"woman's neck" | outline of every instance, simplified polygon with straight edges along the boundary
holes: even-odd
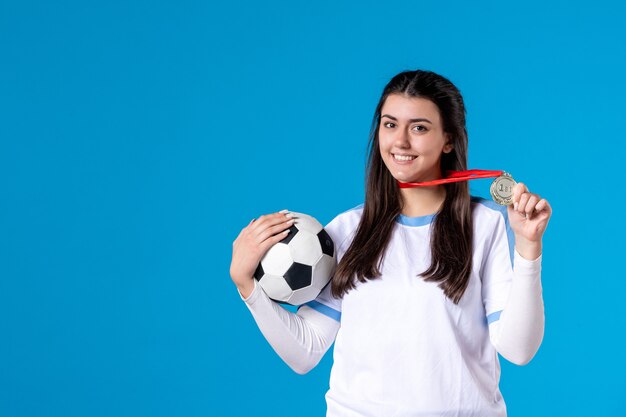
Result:
[[[404,202],[404,207],[402,210],[402,214],[409,217],[417,217],[424,216],[436,213],[439,210],[445,199],[446,193],[445,187],[442,185],[437,185],[435,186],[404,188],[400,189],[401,195]]]

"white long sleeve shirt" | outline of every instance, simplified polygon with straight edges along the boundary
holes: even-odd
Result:
[[[329,389],[326,395],[327,417],[412,416],[506,416],[506,405],[499,390],[500,366],[497,353],[519,366],[528,363],[538,350],[544,334],[544,310],[541,282],[541,258],[527,260],[516,251],[505,207],[479,197],[472,197],[474,229],[474,258],[469,284],[459,304],[455,305],[435,283],[425,281],[416,275],[430,265],[430,227],[435,215],[415,217],[398,216],[381,270],[383,277],[362,283],[338,300],[330,294],[330,282],[315,300],[300,306],[295,314],[269,298],[255,279],[253,292],[246,298],[240,296],[252,314],[261,332],[279,356],[297,373],[304,374],[317,365],[330,346],[335,342]],[[335,243],[338,262],[351,243],[363,210],[362,204],[335,217],[325,228]]]

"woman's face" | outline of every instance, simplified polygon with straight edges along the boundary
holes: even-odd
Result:
[[[381,120],[379,130],[379,147],[384,162],[390,172],[395,179],[402,182],[417,182],[441,178],[440,163],[442,152],[447,153],[451,151],[453,147],[448,141],[448,135],[444,133],[438,108],[430,99],[411,97],[399,94],[391,94],[387,98],[381,110]],[[397,160],[393,155],[410,155],[412,160]]]

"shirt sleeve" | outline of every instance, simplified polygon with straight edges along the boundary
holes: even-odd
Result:
[[[339,322],[304,305],[295,313],[290,312],[268,297],[254,277],[254,289],[246,299],[239,293],[240,297],[245,303],[262,333],[274,350],[289,367],[299,374],[305,374],[315,367],[332,344],[339,328]]]
[[[486,258],[482,273],[483,286],[482,291],[490,339],[497,351],[510,362],[520,365],[525,365],[532,359],[538,350],[543,338],[545,321],[541,281],[541,267],[542,255],[533,260],[524,259],[514,247],[514,237],[508,223],[508,213],[504,211],[495,229],[492,244]]]
[[[244,298],[239,291],[240,297],[245,303],[263,335],[281,359],[297,373],[304,374],[316,366],[334,341],[340,327],[341,309],[341,299],[333,297],[331,291],[332,276],[327,284],[315,299],[299,306],[296,313],[292,313],[270,298],[263,290],[254,277],[254,288],[248,298]],[[324,228],[333,241],[337,261],[343,256],[342,245],[345,240],[344,225],[338,215],[328,224]]]

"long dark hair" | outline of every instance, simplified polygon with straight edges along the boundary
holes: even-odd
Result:
[[[403,203],[397,182],[384,164],[379,147],[379,131],[382,107],[390,94],[398,94],[429,99],[438,107],[443,123],[443,130],[448,133],[454,147],[451,152],[442,154],[440,167],[443,175],[448,170],[466,170],[468,141],[465,119],[465,106],[460,92],[447,78],[430,71],[417,70],[402,72],[393,77],[385,87],[376,108],[369,136],[365,202],[361,219],[351,244],[337,266],[331,285],[332,294],[339,298],[350,289],[355,288],[355,276],[361,282],[379,278],[382,258],[391,236],[395,220],[402,210]],[[444,184],[446,194],[444,202],[431,225],[431,242],[432,263],[427,270],[419,274],[425,281],[440,282],[439,286],[447,297],[458,304],[468,284],[472,266],[472,223],[470,194],[467,181]]]

